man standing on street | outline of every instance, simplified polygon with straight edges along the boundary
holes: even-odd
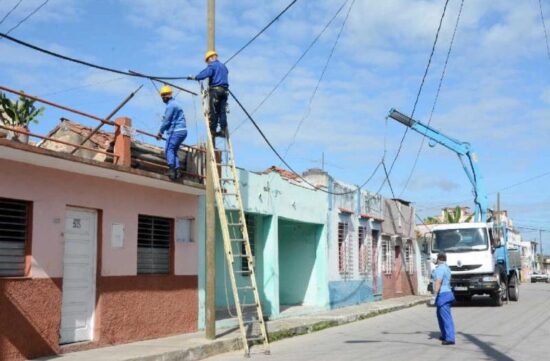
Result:
[[[180,146],[187,136],[186,122],[183,110],[175,101],[172,96],[172,90],[170,86],[165,85],[160,88],[160,95],[163,101],[166,105],[166,108],[162,123],[156,138],[158,140],[162,139],[163,132],[167,132],[167,137],[165,151],[166,160],[169,167],[167,175],[171,180],[175,180],[181,178],[182,174],[178,152]]]
[[[437,267],[432,273],[432,278],[435,297],[435,302],[437,309],[437,317],[441,335],[440,340],[442,341],[442,345],[455,345],[455,335],[454,324],[451,312],[451,306],[455,299],[450,285],[451,277],[451,272],[446,263],[447,258],[445,253],[439,253],[437,257]]]
[[[200,80],[209,79],[209,125],[212,136],[226,137],[227,127],[227,121],[226,108],[228,96],[228,70],[225,65],[218,60],[218,55],[215,51],[211,50],[205,53],[205,62],[209,65],[197,75],[188,77],[191,80]],[[220,131],[216,132],[219,124]]]

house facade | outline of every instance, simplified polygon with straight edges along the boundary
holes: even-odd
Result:
[[[132,167],[132,141],[128,135],[113,135],[113,164],[62,151],[0,139],[0,279],[0,360],[21,360],[71,351],[195,331],[198,324],[198,244],[204,239],[204,229],[198,226],[204,223],[204,187],[200,182],[188,181],[175,184],[162,175]]]
[[[384,202],[385,211],[382,226],[381,249],[380,250],[382,279],[383,285],[383,297],[384,299],[414,294],[418,294],[418,276],[420,255],[420,251],[415,236],[415,211],[408,201],[397,199],[385,199]]]

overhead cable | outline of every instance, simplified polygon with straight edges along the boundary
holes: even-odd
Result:
[[[273,19],[263,28],[250,40],[231,56],[225,61],[225,64],[229,63],[229,62],[239,54],[245,49],[253,42],[263,33],[274,23],[298,1],[299,0],[293,0]]]
[[[427,125],[429,127],[432,121],[433,116],[439,97],[442,85],[445,75],[448,63],[456,34],[464,4],[464,0],[462,0],[460,6],[455,25],[453,33],[449,46],[444,65],[441,75],[433,104],[431,110],[429,118]],[[403,188],[402,189],[399,196],[401,197],[405,191],[414,173],[416,166],[424,145],[426,137],[423,136],[414,162],[408,177]]]
[[[300,56],[292,65],[279,81],[275,85],[256,107],[252,110],[251,114],[256,113],[263,105],[274,93],[279,87],[287,78],[302,60],[309,52],[337,17],[349,1],[350,0],[345,0],[335,13],[313,40],[306,48]],[[232,130],[233,133],[239,129],[246,121],[246,118]]]
[[[431,63],[435,50],[444,18],[446,13],[447,5],[448,7],[449,0],[446,0],[436,33],[429,58],[418,90],[411,114],[410,118],[414,118],[414,116],[419,99],[427,76]],[[388,180],[390,175],[399,156],[401,151],[409,128],[406,126],[397,151],[391,164],[388,172],[388,176],[383,182],[381,187],[383,187],[384,183]]]
[[[21,40],[11,36],[6,33],[0,32],[0,38],[4,38],[8,40],[31,49],[51,56],[75,63],[97,69],[109,72],[128,76],[144,78],[150,79],[167,80],[182,80],[187,78],[185,77],[176,77],[158,76],[154,76],[146,74],[142,74],[134,73],[117,69],[96,64],[79,59],[71,57],[55,52],[48,50]]]
[[[12,12],[16,10],[22,2],[24,0],[19,0],[6,14],[0,21],[0,25],[10,16]]]
[[[542,22],[545,38],[546,42],[546,46],[548,58],[550,61],[550,47],[549,43],[547,30],[543,11],[542,4],[541,0],[539,0],[539,4],[540,14]]]
[[[44,2],[34,9],[34,10],[21,20],[15,25],[6,32],[6,34],[9,34],[10,33],[21,25],[35,14],[46,5],[49,1],[50,0],[45,0]]]
[[[275,148],[266,136],[257,123],[252,117],[251,115],[234,94],[230,89],[229,93],[257,130],[268,146],[287,168],[292,172],[300,179],[305,183],[317,190],[328,194],[337,195],[343,195],[355,193],[364,187],[374,176],[382,164],[382,159],[378,164],[371,174],[363,184],[356,189],[350,191],[342,192],[333,192],[329,190],[325,190],[313,184],[306,179],[293,169],[279,152]]]
[[[295,143],[296,138],[299,131],[304,121],[308,118],[310,114],[313,101],[318,91],[321,82],[325,74],[336,47],[338,43],[345,26],[348,20],[350,13],[355,2],[354,0],[351,3],[346,15],[335,40],[328,57],[325,63],[319,78],[309,100],[306,112],[300,120],[296,128],[291,141],[287,147],[285,151],[285,157],[287,156],[290,149]]]

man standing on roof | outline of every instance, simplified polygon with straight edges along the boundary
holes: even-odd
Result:
[[[191,80],[200,80],[209,79],[209,123],[210,131],[213,137],[217,136],[226,137],[227,133],[227,119],[226,110],[228,95],[228,70],[224,64],[218,60],[218,55],[215,51],[211,50],[205,53],[205,62],[209,65],[197,75],[188,77]],[[220,131],[216,132],[219,124]]]
[[[162,123],[156,138],[158,140],[162,139],[163,132],[166,132],[167,136],[165,151],[166,160],[169,167],[167,174],[171,180],[176,180],[182,177],[182,171],[180,167],[180,161],[177,153],[178,153],[179,148],[187,136],[186,122],[183,110],[175,101],[172,96],[172,88],[166,85],[163,85],[160,90],[160,95],[163,101],[166,105],[166,108]]]

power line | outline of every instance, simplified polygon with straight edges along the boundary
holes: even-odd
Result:
[[[318,91],[321,82],[325,74],[336,47],[338,43],[345,26],[348,20],[350,13],[355,2],[354,0],[351,3],[334,43],[332,47],[328,57],[325,63],[319,78],[309,100],[306,113],[304,115],[300,120],[296,128],[291,141],[287,147],[285,151],[285,157],[287,156],[290,149],[295,143],[296,138],[299,131],[304,121],[308,118],[310,114],[313,101]]]
[[[35,14],[46,5],[49,1],[50,0],[45,0],[44,2],[34,9],[34,10],[21,20],[15,25],[6,32],[6,34],[8,34],[19,27],[21,25]]]
[[[414,114],[426,79],[431,63],[435,50],[436,45],[438,40],[444,17],[445,17],[446,11],[449,1],[450,0],[446,0],[436,33],[429,58],[419,87],[413,107],[410,118],[414,118]],[[383,187],[384,183],[388,180],[390,175],[399,156],[407,134],[409,127],[405,128],[405,129],[402,137],[396,154],[391,164],[389,169],[388,176],[383,182],[381,188]]]
[[[229,63],[230,61],[244,50],[264,32],[275,22],[287,11],[299,0],[293,0],[288,4],[286,8],[285,8],[273,19],[263,28],[250,40],[236,52],[227,60],[226,59],[225,64]]]
[[[343,192],[334,192],[320,188],[310,182],[293,169],[284,158],[280,154],[275,148],[258,125],[257,123],[231,90],[229,90],[229,93],[257,130],[268,146],[287,168],[292,172],[299,178],[307,184],[315,189],[328,194],[337,195],[343,195],[355,193],[365,186],[374,176],[379,168],[383,163],[382,159],[372,173],[362,185],[356,189],[351,191]]]
[[[0,21],[0,25],[10,16],[12,12],[16,10],[22,2],[24,0],[19,0],[6,14]]]
[[[137,77],[158,80],[182,80],[187,78],[185,77],[178,77],[156,76],[141,74],[134,73],[117,69],[96,64],[92,63],[79,59],[71,57],[55,52],[40,47],[21,40],[11,36],[6,33],[0,33],[0,38],[4,38],[8,40],[23,46],[42,53],[58,58],[75,63],[97,69],[109,72],[133,77]]]
[[[431,110],[427,126],[430,126],[432,119],[439,97],[442,85],[445,75],[448,63],[456,34],[464,4],[464,0],[462,0],[460,6],[455,25],[453,33],[449,46],[441,76],[439,82],[434,101]],[[402,196],[406,189],[414,173],[416,166],[424,145],[426,137],[423,135],[417,154],[410,172],[405,184],[400,193],[400,197]]]
[[[539,4],[540,14],[544,31],[545,38],[546,42],[546,46],[548,58],[550,61],[550,47],[549,43],[547,30],[545,22],[545,20],[543,12],[542,4],[541,0],[539,0]]]
[[[251,113],[252,114],[256,113],[263,105],[274,93],[287,78],[290,74],[318,41],[325,32],[340,13],[349,1],[350,0],[345,0],[342,4],[331,18],[304,51],[298,59],[297,59],[283,76],[269,92],[262,100],[253,110]],[[244,119],[231,131],[234,133],[247,121]]]

